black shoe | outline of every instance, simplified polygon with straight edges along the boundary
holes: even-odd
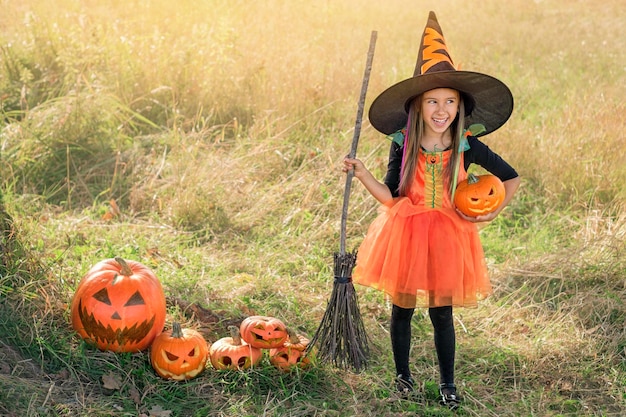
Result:
[[[457,396],[456,387],[454,383],[443,383],[439,385],[441,398],[439,404],[447,406],[450,410],[454,410],[458,409],[460,405],[461,399]]]
[[[414,379],[410,376],[406,376],[402,374],[399,374],[396,379],[396,387],[398,391],[402,396],[407,397],[414,391]]]

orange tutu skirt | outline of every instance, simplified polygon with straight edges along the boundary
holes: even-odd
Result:
[[[448,306],[458,306],[473,307],[492,292],[482,247],[476,225],[459,217],[453,208],[430,208],[414,205],[408,197],[395,198],[382,207],[379,215],[370,226],[367,234],[358,251],[356,266],[353,272],[353,282],[383,291],[390,296],[394,304],[404,308]]]

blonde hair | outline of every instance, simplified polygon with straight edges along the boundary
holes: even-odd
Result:
[[[421,114],[422,94],[412,99],[409,106],[408,119],[404,142],[403,157],[403,162],[399,187],[399,196],[406,196],[410,189],[414,178],[423,135],[424,135],[424,122]],[[459,163],[460,155],[459,146],[464,127],[465,109],[463,95],[459,91],[459,104],[457,116],[451,125],[452,135],[452,141],[451,145],[452,153],[449,163],[445,168],[443,177],[448,179],[448,184],[449,192],[452,193],[454,178],[454,167]]]

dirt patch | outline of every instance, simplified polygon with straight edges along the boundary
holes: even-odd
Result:
[[[43,374],[38,366],[33,363],[32,359],[25,359],[18,351],[11,347],[0,341],[0,374],[9,375],[24,378],[41,378]]]

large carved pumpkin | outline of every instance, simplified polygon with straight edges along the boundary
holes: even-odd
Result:
[[[166,379],[181,380],[191,379],[197,376],[205,369],[208,358],[208,344],[202,335],[197,330],[186,328],[183,330],[178,322],[173,322],[172,329],[163,332],[156,337],[153,342],[150,349],[150,356],[151,364],[158,375]]]
[[[223,337],[212,344],[209,350],[209,356],[211,363],[216,370],[240,370],[249,368],[257,364],[262,359],[263,353],[261,349],[251,346],[241,339],[239,329],[235,326],[228,326],[231,337]]]
[[[298,334],[288,327],[287,330],[289,337],[285,342],[283,346],[269,350],[269,357],[270,363],[282,371],[289,371],[295,368],[300,368],[304,369],[310,366],[311,363],[309,354],[306,351],[310,341],[307,337]]]
[[[489,174],[477,176],[473,174],[469,174],[467,179],[459,183],[456,190],[454,198],[454,202],[457,208],[464,214],[471,217],[488,214],[496,210],[504,200],[505,194],[505,189],[501,180],[496,176]]]
[[[166,316],[166,303],[164,293],[160,282],[151,270],[139,262],[117,258],[103,260],[92,267],[80,281],[74,295],[71,305],[71,321],[73,327],[83,339],[101,349],[119,352],[136,352],[148,348],[158,334],[163,330]]]
[[[288,335],[285,324],[277,318],[265,316],[250,316],[243,320],[240,326],[241,338],[252,346],[263,349],[269,349],[282,346],[287,339]]]

